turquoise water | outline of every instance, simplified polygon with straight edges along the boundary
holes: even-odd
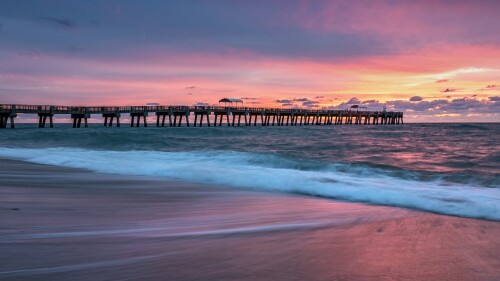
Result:
[[[392,126],[332,126],[276,127],[158,128],[154,127],[142,128],[106,128],[94,124],[87,128],[74,129],[67,125],[59,125],[55,128],[39,129],[30,124],[22,124],[16,129],[0,130],[0,157],[21,159],[38,163],[84,168],[103,173],[157,176],[193,182],[228,185],[237,188],[242,188],[306,194],[344,200],[405,207],[453,215],[500,220],[500,124],[412,124]]]

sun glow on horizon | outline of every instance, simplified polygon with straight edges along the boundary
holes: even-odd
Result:
[[[407,0],[392,4],[387,1],[337,4],[331,1],[319,1],[313,5],[308,1],[289,1],[287,12],[279,2],[251,6],[247,3],[231,3],[218,10],[210,9],[203,4],[189,7],[194,11],[206,11],[196,18],[188,17],[179,6],[167,3],[144,3],[140,14],[134,1],[124,1],[120,7],[121,13],[101,14],[102,3],[98,1],[79,12],[71,3],[61,3],[57,10],[50,5],[36,7],[41,17],[33,17],[24,6],[13,3],[0,6],[5,15],[0,15],[0,60],[0,103],[21,103],[87,105],[138,105],[153,102],[170,105],[216,104],[221,97],[243,98],[247,106],[314,108],[342,108],[356,102],[378,110],[383,104],[413,114],[424,120],[432,120],[440,114],[459,120],[468,120],[471,115],[486,121],[498,121],[500,88],[500,61],[493,59],[500,56],[500,49],[495,30],[489,28],[500,23],[492,7],[460,1],[451,7],[438,1],[430,9]],[[148,22],[136,22],[124,17],[125,13],[141,18],[148,14]],[[437,23],[430,26],[425,17],[436,17]],[[346,12],[362,19],[357,21],[345,16]],[[486,26],[475,18],[488,19]],[[231,12],[222,17],[218,13],[223,10]],[[232,28],[221,28],[230,22]]]

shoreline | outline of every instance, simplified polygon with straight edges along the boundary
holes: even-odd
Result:
[[[0,201],[0,280],[53,280],[57,279],[88,280],[124,279],[129,280],[197,280],[202,279],[227,280],[497,280],[500,276],[500,222],[454,217],[399,208],[362,204],[308,196],[238,189],[212,185],[194,184],[147,177],[100,174],[84,170],[37,164],[22,161],[0,159],[1,170]]]

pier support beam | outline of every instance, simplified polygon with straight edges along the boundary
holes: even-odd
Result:
[[[201,127],[203,126],[203,119],[206,115],[207,126],[210,127],[210,121],[209,119],[210,111],[202,111],[198,112],[195,112],[194,116],[195,116],[194,122],[193,124],[195,128],[198,124],[200,128]],[[199,121],[198,123],[198,119],[199,117]],[[187,113],[188,115],[190,114],[188,113]]]
[[[169,121],[169,126],[171,127],[176,124],[172,124],[172,120],[171,115],[172,117],[173,113],[170,109],[169,111],[159,111],[155,112],[157,118],[156,122],[156,126],[159,127],[159,126],[163,127],[165,126],[166,118],[168,115]],[[161,124],[160,122],[161,119]]]
[[[7,125],[10,119],[10,128],[15,128],[15,117],[17,117],[17,114],[13,113],[6,113],[8,114],[3,113],[1,114],[0,115],[0,128],[7,128]]]
[[[15,128],[15,125],[14,120],[15,116],[4,115],[0,115],[0,128],[7,128],[7,125],[10,119],[10,126],[11,128]]]
[[[105,112],[107,113],[103,113],[102,115],[104,119],[104,126],[107,127],[112,127],[114,119],[116,118],[116,127],[120,127],[120,120],[121,114],[118,112]]]
[[[139,111],[141,112],[132,112],[130,113],[131,121],[131,127],[134,127],[134,123],[136,127],[139,127],[140,125],[140,121],[141,117],[143,117],[143,121],[144,127],[147,127],[147,120],[148,112],[144,111]]]
[[[71,115],[71,119],[73,119],[73,128],[79,128],[81,127],[82,119],[84,122],[84,127],[88,127],[88,118],[90,118],[90,114],[86,113],[74,113],[72,114]],[[45,125],[46,117],[47,116],[44,116],[42,127]]]
[[[38,113],[39,120],[38,125],[39,128],[44,128],[46,124],[47,118],[48,116],[49,118],[49,124],[50,128],[53,128],[53,119],[54,113],[50,112],[46,112],[48,113]]]

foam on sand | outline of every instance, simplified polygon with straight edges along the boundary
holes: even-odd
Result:
[[[489,188],[471,185],[452,184],[438,181],[420,181],[410,178],[396,177],[367,166],[352,171],[341,164],[323,163],[309,163],[268,154],[222,151],[169,152],[153,151],[112,151],[69,148],[19,149],[3,148],[0,152],[1,157],[20,159],[37,163],[87,169],[98,172],[116,174],[166,177],[190,182],[220,184],[229,186],[305,194],[351,201],[412,208],[445,214],[467,217],[500,220],[500,190],[496,188]]]

